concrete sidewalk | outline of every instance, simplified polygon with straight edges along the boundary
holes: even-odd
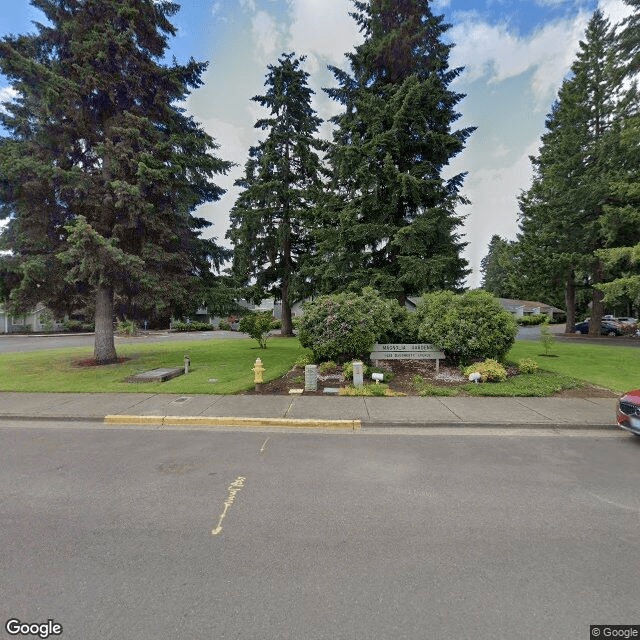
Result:
[[[185,395],[124,393],[89,393],[81,394],[0,392],[0,420],[100,421],[121,424],[243,425],[280,426],[316,426],[353,429],[397,426],[406,427],[449,427],[454,426],[477,427],[513,426],[536,428],[616,428],[615,414],[616,398],[539,398],[401,397],[382,398],[378,397],[260,396]]]

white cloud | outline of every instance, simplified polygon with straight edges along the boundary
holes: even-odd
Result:
[[[11,102],[15,98],[18,96],[18,92],[10,86],[0,88],[0,111],[6,114],[6,110],[1,103],[7,102]]]
[[[538,154],[539,140],[534,140],[517,160],[507,167],[496,169],[473,169],[465,181],[463,191],[473,204],[460,208],[460,213],[468,215],[464,229],[467,241],[471,241],[466,249],[465,256],[473,270],[468,283],[469,287],[478,287],[480,282],[480,262],[485,255],[492,235],[497,234],[506,239],[514,239],[518,230],[517,212],[518,214],[517,195],[530,187],[533,173],[529,156]]]
[[[496,84],[534,69],[531,88],[534,94],[537,108],[546,108],[560,85],[572,62],[589,17],[588,13],[581,11],[572,18],[549,23],[529,37],[523,38],[513,32],[504,24],[491,25],[468,16],[450,30],[450,37],[456,44],[452,51],[451,66],[465,66],[464,79],[472,81],[486,76],[489,82]]]
[[[278,26],[275,20],[268,12],[260,10],[256,12],[252,19],[252,31],[255,44],[257,49],[259,61],[263,63],[269,63],[273,61],[274,55],[277,55],[277,49],[280,35]]]
[[[256,7],[255,0],[239,0],[240,5],[242,9],[252,11],[252,12],[256,10]]]
[[[291,23],[289,31],[289,46],[299,55],[306,53],[309,57],[310,71],[314,70],[314,65],[318,65],[318,61],[311,58],[315,57],[320,58],[338,66],[344,65],[344,53],[352,50],[355,45],[362,41],[357,24],[349,14],[354,8],[350,0],[288,0],[291,12]]]
[[[624,2],[624,0],[600,0],[598,6],[606,17],[610,20],[613,25],[621,21],[633,13],[633,8]]]

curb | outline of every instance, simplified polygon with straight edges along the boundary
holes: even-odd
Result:
[[[124,415],[108,415],[104,417],[104,424],[144,425],[149,424],[179,426],[213,426],[261,427],[327,428],[336,429],[346,429],[354,431],[361,430],[361,420],[334,420],[310,419],[260,418],[189,416],[146,416]]]
[[[362,421],[361,425],[361,429],[394,428],[466,428],[483,429],[505,428],[528,429],[552,429],[575,430],[598,430],[609,429],[614,430],[619,428],[615,423],[595,424],[557,423],[550,422],[540,423],[489,422],[451,422],[425,423],[402,421]]]
[[[18,415],[6,414],[0,414],[0,421],[47,421],[84,422],[103,422],[105,418],[96,416],[90,417],[56,415],[58,416],[46,415],[33,415],[31,416],[22,414]]]

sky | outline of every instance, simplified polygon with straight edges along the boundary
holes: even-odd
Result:
[[[462,116],[454,126],[477,126],[464,151],[447,167],[450,174],[468,172],[462,192],[472,203],[458,208],[466,221],[460,230],[467,245],[464,254],[472,271],[466,283],[471,289],[481,284],[480,264],[493,234],[514,240],[518,229],[517,195],[530,186],[532,172],[529,157],[537,154],[546,116],[573,61],[588,21],[598,7],[615,25],[630,12],[623,0],[438,0],[430,3],[433,12],[451,25],[444,38],[453,44],[449,66],[465,68],[450,88],[467,96],[457,106]],[[169,55],[184,63],[191,57],[210,63],[203,77],[204,84],[187,98],[187,109],[219,143],[218,156],[238,164],[225,176],[219,176],[216,182],[228,191],[218,202],[203,205],[196,213],[214,223],[205,234],[216,237],[220,243],[229,246],[225,238],[231,209],[239,192],[233,182],[241,176],[249,150],[264,134],[253,125],[265,113],[250,97],[263,93],[267,65],[274,64],[284,51],[306,56],[304,67],[310,74],[309,83],[314,91],[313,106],[326,122],[339,108],[321,89],[335,85],[327,64],[350,70],[344,54],[362,41],[355,22],[348,14],[354,8],[349,0],[182,0],[181,11],[171,19],[179,32],[171,39]],[[0,18],[0,35],[33,32],[33,21],[42,21],[42,14],[23,0],[4,4]],[[0,75],[0,101],[11,98],[11,89],[6,78]],[[319,135],[330,140],[331,128],[325,121]]]

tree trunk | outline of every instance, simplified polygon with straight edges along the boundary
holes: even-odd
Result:
[[[98,287],[96,294],[95,331],[94,356],[98,364],[110,364],[117,361],[117,356],[115,348],[113,325],[113,289],[104,287]]]
[[[566,322],[565,333],[572,333],[576,322],[576,301],[575,278],[575,274],[573,268],[570,268],[567,274],[567,278],[565,290],[565,300],[567,315]]]
[[[601,332],[602,318],[604,309],[603,300],[605,294],[594,286],[593,291],[591,317],[589,324],[589,336],[599,336]],[[593,275],[594,285],[601,283],[604,278],[604,268],[602,263],[599,259],[594,265],[593,270]]]
[[[281,311],[282,309],[281,318],[282,321],[281,336],[293,336],[293,330],[291,312],[291,307],[288,298],[288,281],[284,280],[281,287]]]

